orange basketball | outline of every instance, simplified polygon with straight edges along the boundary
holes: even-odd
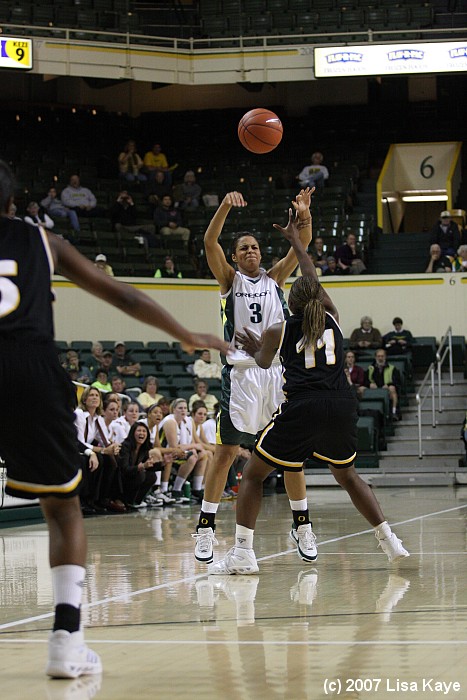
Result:
[[[282,123],[275,113],[269,110],[262,108],[256,108],[246,113],[241,119],[238,126],[238,136],[240,141],[245,148],[253,153],[260,154],[268,153],[278,146],[282,138],[283,132]]]

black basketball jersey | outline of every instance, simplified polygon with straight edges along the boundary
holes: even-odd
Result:
[[[46,233],[41,229],[28,224],[20,220],[0,217],[0,337],[1,341],[53,340],[54,335],[52,307],[51,275],[53,271],[53,259]]]
[[[323,336],[319,339],[316,348],[307,347],[303,348],[302,316],[296,315],[291,316],[284,324],[279,354],[283,367],[283,374],[285,382],[283,388],[284,394],[289,398],[293,395],[305,395],[312,391],[349,391],[349,387],[344,371],[343,333],[332,315],[326,312],[325,330]]]

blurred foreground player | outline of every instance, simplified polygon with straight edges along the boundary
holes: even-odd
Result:
[[[38,498],[49,529],[49,553],[55,605],[55,622],[49,641],[49,654],[46,673],[52,677],[73,678],[87,674],[99,674],[102,669],[99,657],[85,645],[80,624],[80,609],[87,547],[78,493],[82,478],[76,433],[73,422],[74,388],[59,361],[54,342],[51,281],[55,266],[74,283],[139,320],[161,329],[179,340],[188,352],[200,347],[213,347],[225,352],[227,347],[223,341],[207,334],[194,334],[185,329],[167,312],[143,293],[104,274],[62,239],[43,229],[6,216],[14,194],[13,176],[8,166],[0,160],[0,385],[3,391],[0,406],[0,453],[7,467],[6,493],[28,499]],[[25,409],[30,418],[28,432],[23,430]],[[26,395],[28,399],[26,409],[21,397]]]
[[[391,530],[371,489],[356,472],[353,464],[356,456],[357,419],[356,400],[350,389],[344,373],[343,339],[337,310],[326,292],[320,285],[314,265],[300,240],[298,222],[290,210],[287,228],[274,225],[291,244],[296,254],[303,275],[293,283],[289,297],[289,307],[293,315],[288,320],[270,326],[259,341],[248,329],[236,335],[244,350],[254,357],[259,367],[268,368],[279,349],[285,382],[283,387],[286,398],[259,437],[251,457],[244,470],[237,503],[235,545],[222,560],[209,565],[208,574],[256,574],[258,567],[253,547],[254,529],[261,505],[263,480],[276,468],[289,472],[301,472],[306,458],[311,457],[327,463],[335,479],[348,493],[355,506],[374,528],[377,541],[391,562],[409,556],[401,542]],[[305,533],[314,538],[309,520],[305,486],[301,493],[288,494],[294,501],[294,526],[290,534],[298,546]]]

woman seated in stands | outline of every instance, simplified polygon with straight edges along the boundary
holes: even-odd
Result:
[[[188,407],[191,412],[193,405],[195,401],[203,401],[207,409],[208,417],[212,417],[214,414],[214,408],[216,403],[218,403],[218,399],[215,395],[207,393],[209,388],[206,380],[202,379],[195,379],[195,393],[190,397]]]
[[[156,377],[151,375],[145,376],[142,386],[142,392],[138,395],[137,399],[139,404],[142,408],[146,409],[150,406],[156,403],[162,398],[162,394],[158,393],[158,381]]]
[[[144,499],[152,489],[156,481],[156,469],[161,467],[161,463],[157,464],[150,455],[151,445],[148,427],[140,422],[136,422],[131,426],[128,436],[123,442],[117,459],[121,470],[124,500],[128,507],[133,508],[145,507]]]
[[[198,400],[193,403],[191,411],[191,415],[194,423],[196,435],[206,452],[208,457],[207,464],[207,470],[210,467],[215,449],[215,444],[210,443],[210,442],[204,431],[203,425],[206,421],[208,417],[206,405],[203,401]]]
[[[163,447],[180,448],[184,453],[184,459],[177,458],[173,464],[178,465],[178,472],[173,485],[172,497],[176,499],[177,504],[189,503],[190,499],[182,495],[182,489],[188,477],[192,472],[192,496],[201,502],[203,495],[202,489],[208,457],[205,449],[197,437],[194,422],[188,414],[188,407],[185,399],[178,398],[173,401],[171,408],[172,412],[161,421],[159,427],[159,434],[160,442]],[[167,489],[168,484],[162,482],[162,490]]]

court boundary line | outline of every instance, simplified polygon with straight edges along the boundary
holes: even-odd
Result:
[[[141,595],[163,589],[167,587],[198,580],[207,576],[207,570],[203,573],[171,581],[119,595],[106,598],[90,603],[86,603],[82,605],[82,610],[87,610],[98,606],[115,602],[120,602]],[[443,514],[460,510],[467,508],[467,504],[458,506],[438,511],[437,511],[392,523],[393,527],[409,523]],[[0,631],[42,620],[48,619],[54,616],[54,610],[48,613],[2,624],[0,624]],[[371,528],[325,540],[319,543],[319,547],[335,542],[341,541],[365,534],[371,533],[375,530]],[[259,558],[258,561],[265,561],[292,553],[296,553],[296,549],[294,548]]]

